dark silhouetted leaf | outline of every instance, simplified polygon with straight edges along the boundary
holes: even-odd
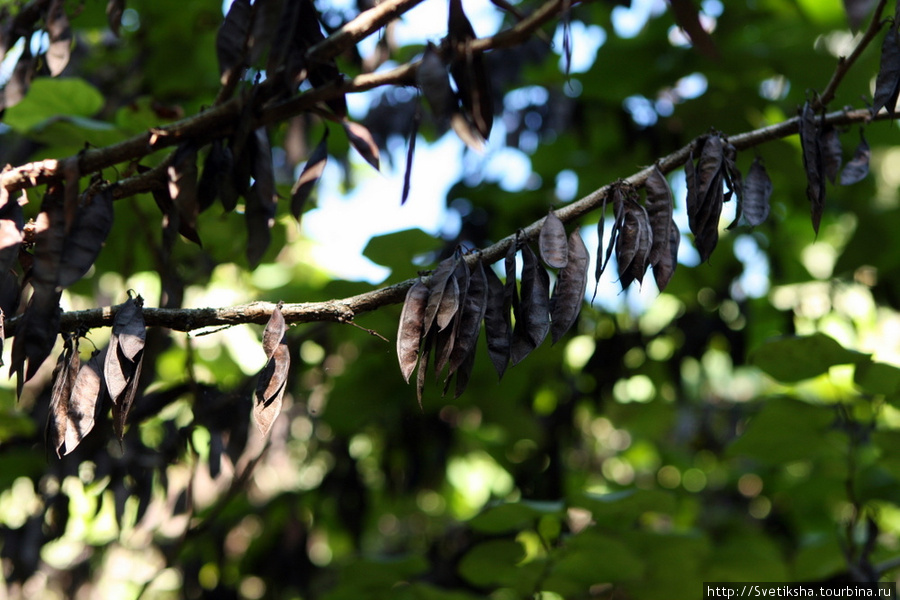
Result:
[[[347,134],[349,142],[359,153],[365,160],[377,170],[379,169],[379,149],[368,129],[361,124],[349,121],[343,121],[342,124]]]
[[[99,254],[112,228],[114,211],[111,190],[106,188],[94,193],[87,192],[82,197],[83,202],[77,212],[71,228],[65,239],[59,270],[58,285],[64,288],[79,280],[87,273]]]
[[[769,213],[770,207],[769,203],[773,188],[772,183],[761,160],[756,158],[749,169],[744,188],[745,192],[743,203],[743,217],[750,226],[756,226],[764,222]]]
[[[256,400],[253,413],[257,426],[263,435],[267,435],[280,412],[288,374],[290,367],[290,356],[287,345],[285,320],[279,303],[273,311],[263,335],[263,343],[268,359],[267,363],[260,374],[256,388]]]
[[[179,232],[194,243],[201,244],[196,228],[199,211],[197,166],[196,165],[197,150],[195,145],[190,141],[179,146],[174,155],[172,164],[167,168],[168,180],[168,191],[174,207],[178,214],[179,222]]]
[[[197,185],[197,196],[198,210],[201,212],[209,208],[214,203],[216,198],[220,196],[225,180],[230,178],[232,166],[230,158],[230,150],[224,146],[222,140],[217,137],[212,143],[204,164],[203,170]]]
[[[505,298],[504,285],[492,268],[485,268],[485,273],[488,291],[486,309],[484,317],[486,341],[490,360],[501,379],[509,363],[510,345],[512,330],[510,307]]]
[[[818,126],[815,115],[808,101],[801,110],[799,130],[804,166],[807,177],[807,186],[806,190],[810,205],[813,228],[817,235],[824,208],[825,196],[824,168],[821,149],[819,143]]]
[[[271,229],[274,224],[276,206],[272,199],[265,201],[259,192],[259,188],[255,182],[245,193],[246,204],[245,219],[248,235],[248,241],[246,249],[246,254],[250,268],[255,268],[262,259],[271,242]]]
[[[438,123],[444,123],[448,121],[453,113],[457,111],[459,106],[456,96],[451,87],[449,73],[447,68],[436,48],[433,44],[428,43],[419,66],[416,71],[416,82],[429,105]]]
[[[539,237],[539,245],[540,255],[545,264],[553,268],[561,269],[566,266],[568,258],[568,248],[566,234],[564,224],[551,209],[542,225]]]
[[[882,107],[886,108],[891,114],[895,110],[898,97],[900,93],[900,35],[898,35],[898,28],[900,21],[895,20],[888,28],[882,44],[879,71],[877,75],[874,96],[871,111],[873,115],[877,114]]]
[[[845,165],[841,174],[840,183],[843,185],[850,185],[859,182],[867,176],[869,171],[870,148],[861,130],[860,135],[860,141],[854,153],[853,158]]]
[[[551,336],[554,345],[570,329],[577,319],[584,301],[588,275],[589,254],[578,229],[568,236],[568,260],[566,266],[559,273],[550,302]]]
[[[49,45],[45,56],[50,75],[54,77],[60,74],[65,68],[69,62],[72,39],[72,35],[68,17],[65,11],[64,0],[51,0],[45,19],[45,25],[49,39]]]
[[[325,169],[328,154],[327,145],[329,130],[326,128],[320,141],[309,157],[298,179],[291,190],[291,211],[296,220],[300,221],[306,204],[314,188]]]
[[[235,73],[242,71],[245,66],[245,56],[248,37],[251,28],[253,15],[250,0],[234,0],[231,5],[218,31],[216,41],[216,49],[220,73],[220,81],[223,85],[235,77]]]
[[[17,392],[20,397],[23,384],[34,376],[42,364],[50,354],[59,331],[60,317],[59,302],[61,294],[54,286],[33,280],[33,293],[21,321],[19,323],[13,345],[10,367],[10,371],[17,374]]]
[[[407,293],[401,314],[397,337],[397,353],[402,375],[408,383],[418,361],[418,355],[424,331],[425,311],[428,301],[429,289],[421,280],[417,280]]]

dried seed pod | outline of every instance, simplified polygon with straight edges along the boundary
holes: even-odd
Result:
[[[824,209],[825,199],[824,167],[818,132],[819,128],[815,115],[808,100],[802,108],[800,116],[799,131],[802,150],[803,162],[807,177],[807,196],[810,202],[811,217],[814,230],[817,234]]]
[[[487,296],[486,309],[484,317],[486,339],[489,357],[499,377],[501,379],[508,365],[510,357],[510,347],[512,332],[510,305],[506,302],[504,286],[493,269],[487,267],[484,271],[487,279]]]
[[[511,352],[511,360],[513,365],[517,364],[534,349],[542,343],[550,328],[549,303],[549,276],[547,272],[540,264],[530,246],[526,244],[522,247],[523,265],[519,312],[513,333]]]
[[[449,359],[449,369],[447,380],[461,367],[468,357],[474,353],[482,319],[483,319],[487,308],[487,296],[488,292],[486,275],[482,262],[478,260],[468,279],[468,284],[463,305],[460,310],[455,340]]]
[[[453,273],[455,266],[456,254],[440,262],[432,274],[429,280],[428,285],[430,291],[428,299],[423,327],[424,335],[430,331],[434,323],[442,303],[442,296],[449,280]]]
[[[418,361],[418,355],[424,330],[425,311],[427,306],[429,291],[428,287],[421,280],[417,280],[410,288],[406,296],[401,315],[397,339],[397,352],[402,374],[407,384]]]
[[[861,129],[860,134],[860,141],[854,153],[853,157],[845,166],[841,174],[840,181],[841,185],[850,185],[862,180],[867,176],[869,171],[870,149]]]
[[[896,20],[889,26],[882,44],[879,71],[877,75],[873,102],[871,108],[871,112],[873,116],[884,106],[889,112],[894,112],[900,92],[900,35],[898,32],[900,21]]]
[[[743,203],[743,217],[750,226],[756,226],[764,222],[769,213],[770,207],[769,201],[772,193],[772,183],[761,160],[756,158],[749,169],[745,184],[745,195]]]
[[[557,269],[562,269],[566,266],[567,260],[567,239],[564,224],[551,209],[545,219],[540,231],[539,240],[539,249],[542,260],[550,267]]]
[[[263,435],[267,435],[281,411],[283,397],[286,387],[286,381],[290,366],[290,354],[288,349],[286,336],[287,326],[279,303],[274,309],[264,331],[263,338],[263,348],[268,359],[258,378],[255,395],[255,401],[253,413],[257,426]]]
[[[567,241],[568,249],[568,261],[566,267],[560,271],[550,302],[551,337],[554,344],[568,331],[577,319],[584,301],[588,275],[589,253],[577,228],[570,235]]]
[[[660,257],[657,263],[653,265],[654,277],[659,291],[662,292],[667,286],[677,266],[677,259],[678,249],[680,242],[680,232],[674,221],[670,222],[668,235],[669,239],[668,248],[668,254]]]
[[[90,432],[93,428],[103,407],[102,396],[104,387],[102,378],[103,364],[105,360],[105,351],[94,351],[88,362],[80,366],[75,380],[73,384],[66,412],[67,424],[65,435],[65,454],[71,453]]]
[[[673,217],[674,200],[671,190],[665,177],[655,164],[646,181],[645,186],[647,191],[646,200],[646,207],[652,231],[652,242],[649,259],[650,266],[655,266],[663,256],[668,256],[669,230]]]
[[[820,129],[818,142],[821,150],[823,163],[823,170],[826,177],[833,183],[834,183],[841,169],[842,161],[842,149],[837,129],[833,126],[827,124]]]
[[[652,244],[652,232],[648,215],[645,209],[630,196],[626,196],[623,206],[623,220],[616,241],[616,256],[620,281],[624,291],[635,279],[640,283],[647,268],[649,255]]]

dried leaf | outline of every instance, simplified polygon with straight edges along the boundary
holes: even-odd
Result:
[[[645,183],[647,193],[646,198],[646,208],[652,232],[652,243],[648,260],[651,267],[655,267],[662,258],[669,255],[668,245],[670,240],[669,229],[673,219],[674,200],[671,190],[665,177],[655,164]]]
[[[564,225],[555,213],[551,210],[545,219],[540,231],[539,240],[539,248],[541,257],[545,264],[553,268],[562,269],[566,266],[568,258],[567,254],[568,250],[567,239]]]
[[[325,169],[328,154],[327,145],[329,131],[327,127],[320,142],[309,156],[307,161],[297,181],[291,191],[291,211],[298,223],[301,218],[306,204],[314,188]]]
[[[822,155],[823,167],[824,172],[827,178],[833,183],[841,169],[842,159],[842,149],[836,128],[831,125],[824,125],[819,133],[819,143]]]
[[[105,357],[103,351],[96,351],[86,364],[81,365],[71,391],[66,414],[67,422],[65,437],[65,455],[71,453],[90,432],[97,420],[103,405],[102,400],[103,385],[102,374],[102,367]]]
[[[551,336],[554,345],[570,329],[577,319],[584,301],[588,275],[589,253],[577,228],[570,234],[567,242],[568,246],[568,258],[567,265],[559,273],[550,302]]]
[[[401,314],[397,338],[397,353],[402,375],[407,383],[418,361],[418,355],[424,331],[425,311],[428,302],[429,288],[421,280],[417,280],[407,293]]]
[[[253,413],[258,427],[264,436],[268,434],[275,420],[280,413],[290,365],[290,356],[287,344],[285,321],[279,304],[273,311],[263,336],[264,349],[269,357],[267,363],[259,375],[255,394],[256,400]]]
[[[83,204],[79,207],[71,228],[65,239],[59,268],[58,285],[63,288],[67,287],[82,278],[89,270],[96,260],[112,228],[114,212],[111,189],[105,188],[94,194],[87,193],[82,196]]]
[[[197,147],[191,142],[186,142],[179,146],[175,152],[172,164],[167,168],[168,182],[168,192],[179,218],[179,232],[192,242],[202,245],[196,229],[199,211],[198,190],[198,175],[196,163]]]
[[[678,247],[680,243],[680,231],[673,220],[669,226],[669,233],[668,254],[664,256],[660,257],[659,261],[653,266],[654,277],[659,291],[662,292],[668,284],[677,266],[677,261]]]
[[[843,185],[850,185],[862,180],[867,176],[869,171],[870,148],[861,130],[859,144],[856,149],[853,158],[845,165],[841,174],[840,183]]]
[[[743,217],[750,226],[756,226],[764,222],[769,213],[770,207],[769,203],[773,188],[772,183],[761,160],[756,158],[749,169],[745,184],[745,194],[743,204]]]
[[[343,121],[342,124],[347,134],[348,140],[364,159],[377,170],[379,169],[379,149],[368,129],[361,124],[349,121]]]
[[[813,228],[817,235],[824,208],[825,198],[824,169],[821,149],[819,144],[818,127],[815,115],[808,101],[803,106],[800,117],[799,131],[802,150],[803,162],[807,177],[807,186],[806,190],[810,205]]]
[[[49,39],[49,46],[45,57],[51,77],[58,76],[65,68],[69,62],[72,42],[72,34],[68,18],[65,11],[64,0],[51,0],[45,19],[45,25]]]
[[[900,35],[898,35],[898,28],[900,21],[895,20],[888,28],[882,44],[879,71],[877,75],[873,103],[871,107],[871,114],[876,115],[883,106],[888,112],[893,113],[895,109],[900,91]]]
[[[242,71],[246,65],[245,56],[249,33],[251,29],[253,17],[250,0],[234,0],[231,5],[218,31],[216,41],[216,49],[220,73],[220,82],[224,85],[236,76],[235,73]]]
[[[502,378],[509,363],[512,328],[510,308],[506,301],[504,285],[491,267],[484,270],[486,276],[488,293],[484,318],[486,339],[489,357],[499,377]]]

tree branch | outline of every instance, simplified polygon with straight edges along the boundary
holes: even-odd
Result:
[[[417,279],[410,279],[402,282],[351,297],[320,302],[284,304],[281,310],[287,323],[331,322],[350,323],[358,316],[389,305],[403,302],[406,292]],[[233,307],[182,309],[144,308],[144,318],[147,325],[188,332],[210,327],[266,323],[276,304],[264,302],[254,302]],[[796,134],[799,128],[799,116],[780,123],[727,137],[739,151]],[[61,315],[60,333],[111,326],[115,315],[116,306],[65,312]],[[607,184],[576,201],[557,210],[556,215],[565,223],[571,223],[599,208],[613,184]],[[835,111],[824,116],[825,123],[836,125],[845,125],[892,118],[892,114],[882,113],[873,118],[868,108],[849,111]],[[517,236],[511,234],[485,249],[465,257],[472,264],[478,259],[490,264],[502,259]],[[687,161],[691,147],[699,137],[689,144],[660,159],[657,164],[664,173],[672,172]],[[623,179],[625,183],[637,188],[643,187],[653,167],[647,167]],[[529,240],[536,239],[545,218],[541,218],[519,231],[519,236]],[[21,316],[6,320],[5,334],[8,338],[14,336]]]

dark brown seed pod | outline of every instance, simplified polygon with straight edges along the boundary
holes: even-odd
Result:
[[[87,363],[81,365],[73,385],[67,409],[67,426],[65,436],[65,454],[71,453],[90,432],[93,428],[103,407],[102,396],[104,387],[102,377],[103,364],[105,359],[105,350],[95,351]]]
[[[808,100],[802,108],[800,116],[799,131],[802,150],[803,162],[807,178],[807,196],[810,202],[811,217],[814,230],[817,234],[824,209],[825,197],[824,169],[821,148],[819,144],[818,124],[814,113]]]
[[[258,428],[263,435],[267,435],[281,411],[288,373],[290,368],[290,355],[287,345],[286,331],[287,329],[280,302],[274,309],[264,331],[263,338],[263,348],[268,359],[258,378],[255,395],[255,401],[253,415]]]
[[[482,321],[487,309],[488,284],[485,270],[480,260],[477,260],[470,274],[464,302],[461,308],[454,345],[450,355],[448,378],[456,372],[470,355],[474,352]]]
[[[100,252],[112,227],[113,221],[113,210],[112,193],[108,188],[85,199],[77,213],[65,240],[59,266],[58,285],[63,288],[67,287],[82,278],[94,263]]]
[[[484,318],[486,339],[489,357],[499,377],[501,379],[509,363],[512,328],[510,307],[505,298],[504,286],[493,269],[488,267],[484,270],[487,281],[487,302]]]
[[[678,249],[680,242],[680,231],[673,220],[669,227],[669,233],[668,254],[661,257],[659,261],[653,266],[654,277],[659,291],[662,292],[667,286],[677,266],[677,259]]]
[[[539,263],[537,256],[527,244],[522,247],[523,265],[519,312],[513,333],[511,352],[511,360],[513,365],[518,364],[534,349],[542,343],[548,333],[550,325],[549,306],[549,276],[547,272]]]
[[[861,130],[859,144],[856,149],[853,157],[845,166],[841,174],[840,181],[841,185],[850,185],[862,180],[867,176],[869,171],[870,148]]]
[[[424,329],[425,310],[428,302],[429,289],[421,280],[417,280],[407,293],[401,314],[397,338],[397,353],[402,375],[407,383],[418,361],[418,356]]]
[[[540,231],[539,238],[539,247],[540,255],[545,264],[556,269],[562,269],[566,266],[567,260],[567,239],[564,224],[551,209],[545,219]]]
[[[900,92],[900,35],[898,35],[898,29],[900,22],[896,20],[889,26],[882,44],[881,50],[879,71],[876,78],[875,91],[871,111],[872,115],[876,115],[883,106],[890,112],[894,112]]]
[[[821,150],[823,163],[823,171],[828,180],[834,183],[841,169],[842,161],[842,149],[837,129],[831,125],[826,125],[819,131],[819,145]]]
[[[745,184],[745,195],[743,203],[743,217],[750,226],[756,226],[764,222],[769,213],[770,207],[769,201],[773,190],[771,181],[761,160],[756,158],[749,169]]]
[[[646,208],[652,231],[652,242],[649,259],[650,266],[655,266],[661,258],[668,255],[669,233],[669,228],[673,218],[674,199],[671,190],[665,177],[655,164],[645,183],[647,193],[646,198]]]
[[[584,301],[588,275],[589,253],[577,228],[570,235],[567,241],[568,249],[568,262],[565,268],[560,271],[550,302],[551,338],[554,345],[570,329],[577,319]]]
[[[615,249],[620,282],[624,291],[635,279],[640,283],[648,265],[649,254],[652,243],[652,231],[646,210],[631,197],[626,196],[623,206],[623,220],[617,236]]]
[[[454,271],[456,256],[454,255],[440,262],[437,267],[433,272],[428,282],[429,292],[428,303],[426,309],[423,327],[423,335],[429,333],[435,321],[440,307],[443,294],[448,282]]]

